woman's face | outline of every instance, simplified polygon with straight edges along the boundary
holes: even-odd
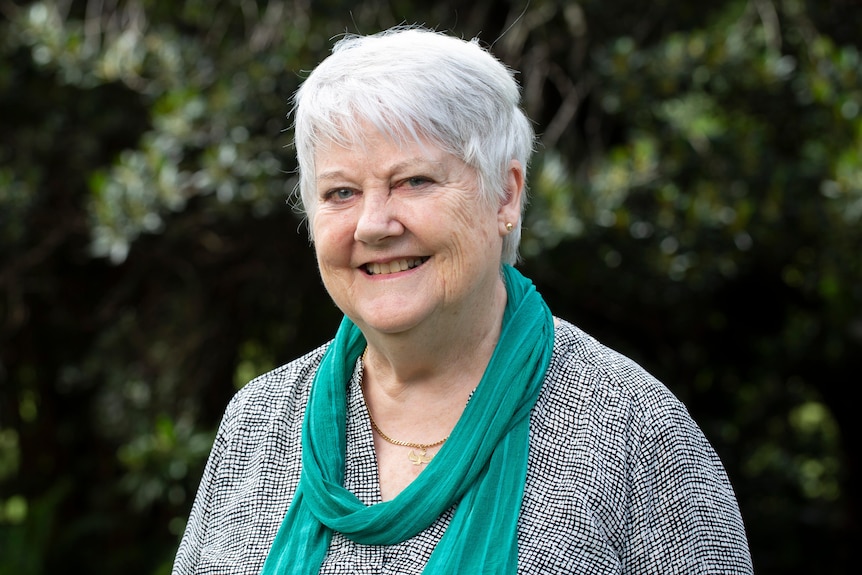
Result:
[[[429,142],[398,143],[370,128],[362,142],[348,147],[333,144],[320,146],[315,156],[316,201],[312,225],[319,268],[325,286],[338,307],[361,328],[387,333],[399,333],[449,318],[462,321],[486,312],[501,283],[499,271],[501,249],[506,222],[517,222],[523,174],[516,161],[509,173],[510,199],[502,205],[489,205],[480,198],[477,171]]]

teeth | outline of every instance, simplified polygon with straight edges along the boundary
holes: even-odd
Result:
[[[413,268],[423,263],[428,258],[405,258],[407,259],[396,260],[386,263],[371,263],[366,265],[367,272],[371,275],[384,275],[398,272]]]

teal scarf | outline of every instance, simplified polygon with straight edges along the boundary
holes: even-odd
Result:
[[[517,568],[517,526],[527,469],[529,434],[529,413],[539,393],[550,360],[554,335],[552,314],[531,282],[509,265],[502,268],[508,295],[500,337],[483,377],[448,440],[419,476],[393,500],[368,506],[343,487],[346,441],[346,389],[356,362],[366,344],[360,331],[346,316],[316,372],[304,418],[302,440],[302,473],[298,488],[263,567],[261,575],[318,574],[335,530],[361,545],[391,545],[409,539],[433,523],[446,510],[457,503],[452,520],[425,567],[424,573],[439,574],[484,573],[514,574]]]

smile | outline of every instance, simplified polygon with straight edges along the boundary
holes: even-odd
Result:
[[[399,272],[414,268],[422,264],[430,258],[427,257],[418,257],[414,258],[408,258],[396,260],[384,263],[369,263],[364,266],[365,272],[369,275],[385,275]]]

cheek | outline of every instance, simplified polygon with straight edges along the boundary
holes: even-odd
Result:
[[[451,257],[459,274],[472,275],[478,273],[478,269],[484,266],[488,260],[494,258],[491,254],[495,251],[493,246],[496,236],[491,233],[486,222],[473,220],[468,222],[467,226],[460,227],[451,238]]]
[[[495,220],[495,213],[473,194],[465,192],[455,193],[453,192],[442,208],[438,207],[431,213],[437,213],[441,219],[441,225],[451,229],[458,235],[484,234],[488,227],[490,222]]]
[[[310,224],[314,240],[314,246],[318,256],[318,260],[323,259],[332,259],[340,256],[344,258],[344,252],[348,250],[353,237],[353,232],[349,225],[340,219],[326,216],[319,216]]]
[[[456,222],[454,235],[463,246],[463,250],[480,250],[493,242],[497,236],[496,229],[497,225],[495,216],[489,213],[481,207],[475,206],[470,206],[455,213],[452,217]]]

